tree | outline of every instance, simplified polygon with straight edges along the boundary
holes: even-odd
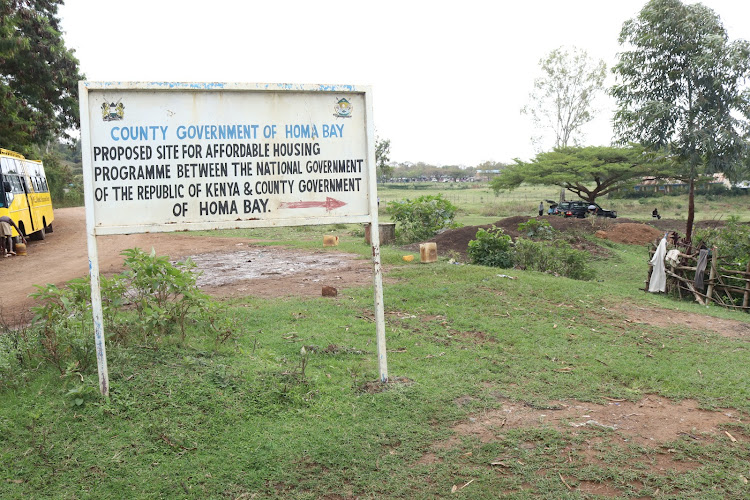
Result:
[[[58,155],[55,152],[45,155],[43,159],[45,168],[46,175],[53,204],[57,208],[72,206],[79,206],[83,205],[83,187],[81,175],[75,175],[70,166],[63,163]]]
[[[603,88],[606,72],[606,64],[601,60],[596,62],[588,56],[586,51],[574,47],[570,49],[561,47],[552,51],[538,62],[544,75],[534,80],[534,89],[530,94],[531,103],[522,108],[521,113],[530,115],[536,127],[543,129],[551,129],[555,135],[554,149],[571,145],[576,145],[582,134],[581,128],[593,119],[593,106],[595,97]]]
[[[555,185],[576,194],[581,198],[591,203],[595,203],[596,198],[610,193],[628,184],[631,180],[645,176],[667,177],[672,173],[665,162],[653,163],[640,147],[630,146],[626,148],[604,147],[569,147],[538,154],[532,162],[516,160],[516,164],[507,168],[490,181],[490,186],[496,193],[502,190],[511,190],[524,183],[539,185]]]
[[[384,139],[376,138],[375,145],[377,176],[384,181],[391,177],[393,169],[389,164],[390,160],[389,156],[390,152],[390,139]]]
[[[78,73],[78,62],[72,50],[66,49],[60,30],[57,9],[63,0],[3,0],[0,4],[0,135],[3,141],[2,146],[29,155],[33,155],[31,145],[42,145],[59,137],[66,137],[69,130],[78,127],[77,82],[84,77]]]
[[[743,85],[750,76],[750,44],[743,40],[729,42],[727,34],[718,16],[710,9],[698,3],[686,5],[679,0],[650,0],[635,18],[624,23],[619,39],[621,45],[628,44],[630,49],[619,54],[619,60],[613,70],[619,79],[611,92],[618,102],[614,120],[615,132],[621,142],[632,141],[639,142],[652,151],[660,153],[677,167],[677,177],[689,184],[689,206],[685,240],[691,241],[694,216],[694,184],[701,175],[722,172],[733,178],[750,151],[750,90]]]

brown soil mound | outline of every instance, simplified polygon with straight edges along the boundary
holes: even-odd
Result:
[[[640,223],[623,223],[614,225],[609,231],[602,231],[605,235],[599,236],[618,243],[631,244],[646,244],[658,239],[663,235],[662,231],[648,225]]]
[[[601,253],[601,248],[582,237],[586,235],[598,233],[598,236],[615,242],[629,244],[647,244],[657,239],[667,230],[674,230],[684,234],[684,221],[662,219],[654,222],[658,229],[651,225],[629,219],[610,219],[606,218],[582,219],[544,216],[535,218],[546,221],[555,229],[573,236],[573,247],[597,254]],[[429,241],[436,243],[439,255],[446,256],[455,255],[458,260],[467,261],[468,242],[475,239],[477,231],[481,228],[487,229],[494,225],[500,228],[514,239],[522,235],[518,230],[518,225],[526,222],[531,218],[524,216],[515,216],[496,221],[492,224],[475,226],[468,226],[442,232]],[[418,251],[418,244],[407,248]],[[708,221],[711,227],[719,221]],[[696,222],[696,227],[701,227],[705,224]]]

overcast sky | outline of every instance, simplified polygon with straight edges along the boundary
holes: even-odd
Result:
[[[373,88],[374,116],[377,136],[391,140],[391,160],[472,166],[488,160],[506,163],[516,157],[527,159],[535,154],[531,139],[535,132],[526,116],[519,114],[539,73],[538,60],[557,46],[577,46],[611,66],[619,48],[617,40],[623,21],[635,17],[646,1],[556,0],[505,2],[490,0],[447,2],[439,0],[318,1],[190,0],[67,0],[59,12],[67,46],[75,50],[85,77],[91,81],[166,81],[339,84],[369,85]],[[704,0],[704,4],[718,12],[731,38],[750,39],[750,3],[746,0]],[[611,103],[603,100],[598,118],[586,128],[587,143],[601,145],[611,142]]]

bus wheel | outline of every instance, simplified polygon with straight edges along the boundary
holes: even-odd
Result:
[[[51,233],[53,232],[53,228],[52,224],[48,224],[50,225],[46,226],[46,232]]]
[[[38,231],[34,232],[31,236],[33,240],[45,240],[46,236],[46,232],[44,227],[43,227]]]

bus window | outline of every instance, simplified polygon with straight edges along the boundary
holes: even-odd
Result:
[[[3,173],[10,173],[15,167],[14,162],[13,164],[12,159],[3,157],[4,158],[0,158],[0,169],[1,167]]]

